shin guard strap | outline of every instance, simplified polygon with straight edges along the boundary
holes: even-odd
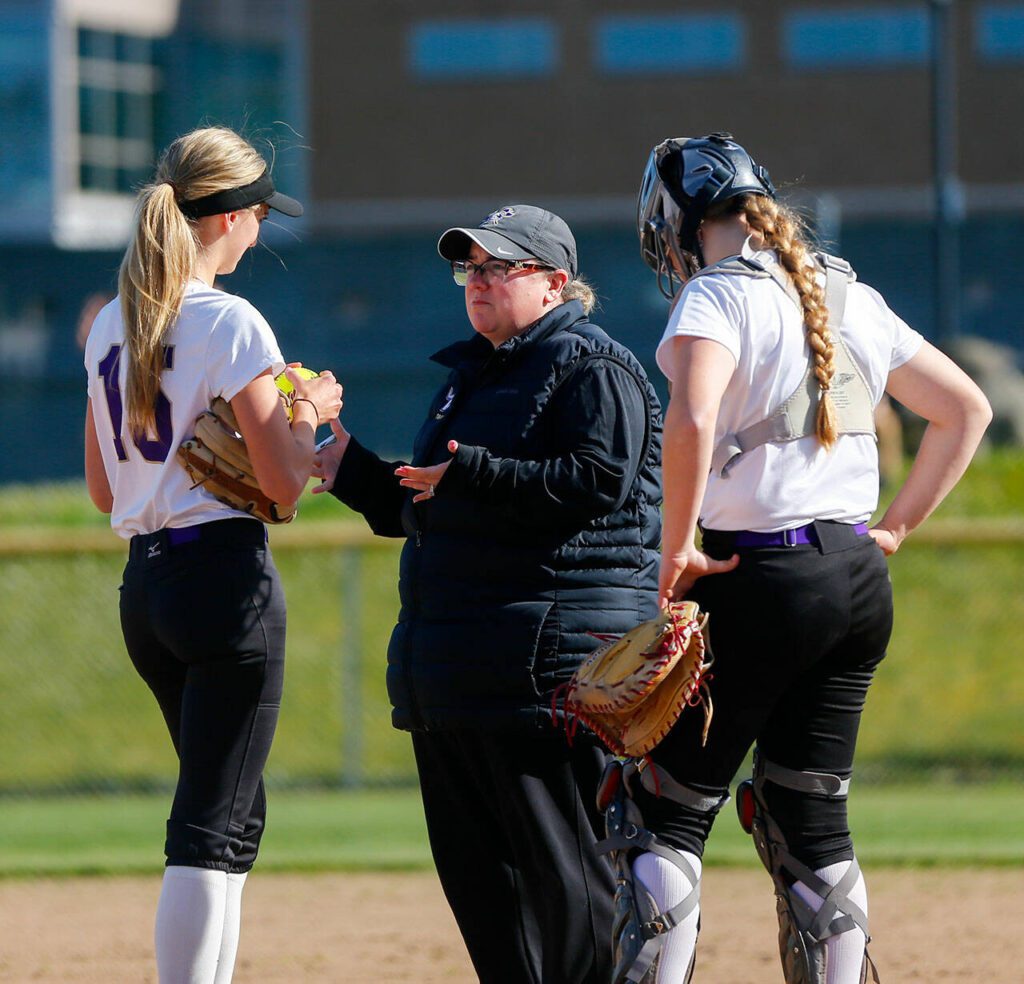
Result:
[[[850,778],[843,779],[833,774],[793,770],[756,755],[755,777],[761,776],[775,784],[795,791],[838,798],[847,797],[850,785]]]
[[[699,813],[718,812],[730,798],[728,793],[719,796],[702,793],[680,783],[663,768],[652,762],[641,767],[640,780],[644,789],[653,795],[662,796]]]
[[[646,829],[638,805],[631,799],[629,779],[636,771],[635,763],[626,762],[623,767],[628,773],[615,788],[605,809],[606,837],[595,846],[600,854],[611,854],[617,880],[616,905],[623,902],[628,912],[617,926],[614,942],[617,962],[614,974],[614,984],[644,984],[651,981],[665,935],[683,921],[698,907],[700,899],[700,879],[691,863],[677,851],[662,843],[655,834]],[[681,901],[664,912],[654,910],[653,898],[643,889],[646,901],[640,905],[640,889],[630,861],[640,852],[649,852],[671,863],[682,872],[692,888]],[[713,805],[720,806],[720,798],[714,797]]]

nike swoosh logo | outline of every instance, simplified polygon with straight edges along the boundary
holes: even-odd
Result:
[[[512,255],[512,252],[510,251],[505,250],[499,247],[497,247],[497,252],[504,255]]]

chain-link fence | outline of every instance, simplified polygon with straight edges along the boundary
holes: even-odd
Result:
[[[91,791],[161,787],[172,784],[177,766],[155,701],[128,661],[118,619],[118,588],[126,554],[125,544],[105,531],[62,531],[45,538],[30,532],[4,535],[0,552],[3,592],[0,602],[0,687],[5,696],[0,712],[0,791]],[[285,588],[289,611],[286,681],[282,714],[268,772],[272,783],[293,786],[381,784],[409,782],[414,775],[408,737],[392,729],[384,684],[386,646],[397,608],[396,576],[399,542],[377,539],[361,531],[323,523],[271,531],[272,545]]]
[[[106,531],[10,532],[0,540],[0,689],[0,793],[140,790],[173,784],[175,760],[154,700],[132,669],[124,649],[117,614],[117,594],[125,547]],[[897,598],[897,621],[893,643],[870,694],[860,735],[861,775],[884,778],[911,772],[1024,773],[1024,669],[1018,657],[1020,626],[1024,624],[1024,525],[974,523],[951,527],[934,524],[909,540],[890,564]],[[392,729],[384,683],[386,645],[397,609],[398,542],[379,540],[349,526],[309,523],[274,530],[270,536],[289,604],[289,644],[283,712],[267,775],[271,784],[290,787],[395,784],[414,781],[408,736]]]

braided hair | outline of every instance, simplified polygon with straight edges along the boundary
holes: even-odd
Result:
[[[835,371],[833,338],[828,324],[828,312],[823,288],[817,277],[818,266],[812,259],[804,222],[795,212],[767,196],[751,194],[742,196],[736,210],[745,216],[750,228],[761,236],[765,248],[776,251],[780,263],[789,276],[799,296],[804,318],[806,337],[813,356],[814,372],[819,388],[815,433],[821,445],[830,450],[838,438],[837,416],[830,390]]]

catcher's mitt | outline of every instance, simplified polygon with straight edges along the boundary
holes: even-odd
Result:
[[[297,504],[282,505],[271,500],[261,491],[253,472],[247,449],[230,406],[226,401],[218,397],[213,402],[210,409],[200,414],[195,423],[195,436],[183,442],[176,453],[194,483],[193,488],[202,485],[219,500],[237,509],[247,512],[264,522],[274,524],[290,522],[296,514]]]
[[[567,717],[572,715],[592,729],[614,754],[630,757],[644,757],[664,738],[686,707],[703,703],[705,719],[702,740],[706,740],[713,710],[708,685],[712,657],[704,636],[708,619],[693,601],[673,602],[656,617],[596,650],[581,663],[566,690],[565,708]]]

